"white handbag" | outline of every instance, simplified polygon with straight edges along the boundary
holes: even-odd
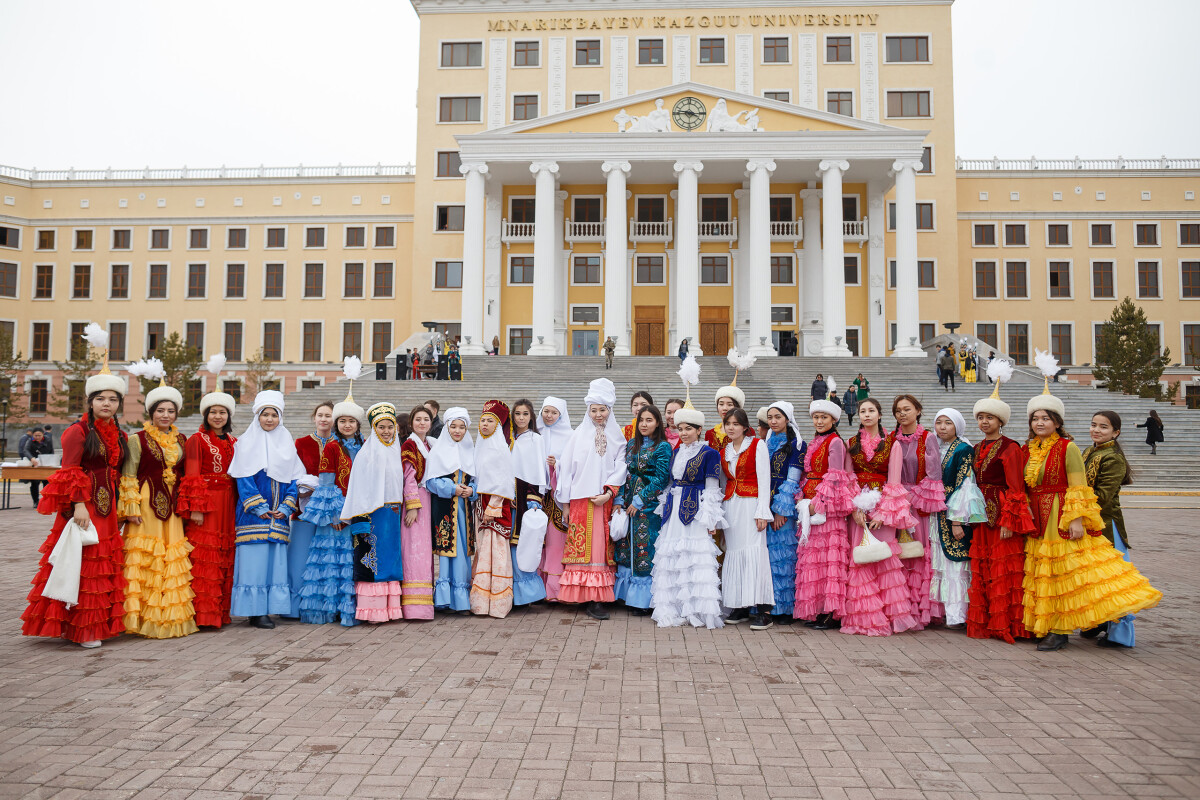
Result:
[[[516,548],[516,565],[522,572],[534,572],[540,564],[544,542],[548,524],[548,518],[544,511],[536,508],[525,512],[522,518],[520,535]]]
[[[923,545],[919,540],[915,540],[907,529],[902,529],[898,535],[897,540],[900,544],[900,559],[907,559],[922,558],[925,553]]]
[[[99,541],[98,532],[93,523],[85,529],[81,528],[71,518],[63,529],[56,544],[48,558],[48,562],[52,565],[51,573],[42,591],[42,597],[62,601],[68,609],[77,604],[80,585],[80,575],[82,563],[82,547],[89,545],[96,545]]]
[[[613,513],[609,525],[610,539],[615,542],[623,540],[626,536],[628,532],[628,517],[623,508],[617,508]]]
[[[855,564],[864,565],[879,562],[885,560],[891,556],[892,552],[888,544],[879,540],[873,536],[869,530],[865,529],[861,543],[852,550],[852,559]]]

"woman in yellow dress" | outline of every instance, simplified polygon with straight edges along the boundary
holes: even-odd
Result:
[[[1041,638],[1037,650],[1052,651],[1064,648],[1072,631],[1089,629],[1157,605],[1163,595],[1118,552],[1103,534],[1105,527],[1095,492],[1088,486],[1082,454],[1062,426],[1065,409],[1062,401],[1049,393],[1048,378],[1057,372],[1057,362],[1048,354],[1039,352],[1035,361],[1047,379],[1046,389],[1027,403],[1030,434],[1024,449],[1026,485],[1037,532],[1027,537],[1023,601],[1025,626],[1031,635]]]
[[[189,554],[193,547],[185,537],[183,522],[176,509],[183,474],[185,439],[174,425],[183,398],[178,390],[161,384],[146,395],[146,406],[150,420],[143,423],[143,430],[129,439],[129,456],[123,464],[119,493],[119,514],[124,519],[125,577],[127,583],[124,620],[126,632],[152,638],[180,637],[196,632]]]

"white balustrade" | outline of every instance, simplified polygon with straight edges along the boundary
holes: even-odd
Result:
[[[502,231],[501,238],[504,243],[509,244],[519,242],[533,242],[535,235],[535,223],[531,222],[513,222],[503,218],[502,223]]]
[[[843,221],[843,239],[850,241],[866,241],[868,234],[867,218],[859,220],[849,220]]]
[[[603,242],[606,235],[606,225],[604,221],[589,222],[566,219],[564,238],[570,242]]]
[[[669,219],[664,221],[639,221],[631,219],[629,224],[630,240],[634,242],[669,242],[673,236],[673,221]]]
[[[803,241],[803,218],[792,221],[784,220],[770,222],[770,235],[773,240],[788,240],[798,242]]]

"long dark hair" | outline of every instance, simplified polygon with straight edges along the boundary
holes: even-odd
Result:
[[[396,423],[397,427],[396,437],[395,441],[402,443],[407,440],[412,431],[410,420],[410,415],[406,413],[398,414]]]
[[[220,431],[216,431],[209,422],[209,412],[214,408],[218,406],[213,405],[206,408],[203,414],[203,425],[211,431],[221,436],[229,436],[233,431],[232,414],[227,411],[227,419],[226,423]],[[224,408],[223,406],[218,407]]]
[[[658,443],[666,441],[664,424],[661,412],[655,405],[650,404],[640,409],[634,422],[633,452],[639,452],[647,440],[640,431],[640,418],[643,413],[650,413],[657,424],[649,440],[656,447]]]
[[[898,405],[901,401],[906,400],[910,402],[914,407],[917,413],[917,423],[920,424],[920,420],[923,412],[923,407],[920,401],[914,396],[910,394],[901,394],[895,397],[892,406],[892,411],[893,417],[895,417]]]
[[[1047,409],[1036,409],[1029,414],[1029,429],[1026,444],[1037,438],[1032,427],[1032,421],[1033,415],[1038,410],[1046,411],[1045,412],[1055,424],[1056,433],[1062,438],[1069,441],[1073,441],[1073,438],[1065,429],[1063,418],[1055,411]]]
[[[410,428],[412,428],[412,422],[418,413],[423,413],[430,419],[431,427],[435,416],[425,404],[416,406],[408,413]],[[426,435],[428,437],[429,433],[428,431]]]
[[[84,442],[84,456],[90,459],[95,459],[101,457],[102,449],[102,442],[96,429],[96,422],[93,410],[93,403],[96,397],[103,391],[112,391],[110,390],[100,390],[86,397],[87,419],[87,429]],[[112,420],[117,427],[118,433],[118,441],[121,454],[120,464],[125,462],[129,455],[129,451],[126,434],[121,429],[118,420],[123,410],[123,398],[119,395],[117,410]]]
[[[1159,423],[1160,427],[1164,426],[1163,425],[1162,421],[1156,410],[1151,409],[1148,415]]]
[[[530,413],[530,420],[527,430],[532,432],[537,433],[537,420],[538,414],[531,401],[525,398],[522,398],[514,403],[511,410],[510,419],[515,419],[515,413],[517,408],[524,407],[528,409]],[[512,427],[514,436],[516,435],[516,425],[514,420]]]
[[[1121,455],[1125,465],[1125,474],[1121,481],[1121,485],[1131,485],[1133,482],[1133,473],[1123,449],[1119,442],[1119,437],[1114,436],[1112,443],[1115,451]],[[1093,418],[1096,416],[1102,416],[1108,421],[1115,432],[1120,433],[1122,424],[1121,418],[1117,412],[1110,410],[1101,410],[1093,413]]]
[[[654,405],[654,399],[648,391],[640,390],[633,393],[630,400],[630,404],[632,407],[633,402],[639,398],[644,399],[648,405]]]
[[[335,418],[332,429],[332,433],[333,437],[343,444],[348,441],[353,441],[360,446],[363,444],[362,431],[362,424],[357,417],[350,417],[357,423],[354,435],[348,439],[341,434],[338,422],[341,418],[346,417],[351,415],[342,415]]]
[[[731,419],[743,427],[744,431],[743,435],[747,436],[752,434],[754,430],[750,424],[748,416],[745,410],[738,406],[726,413],[722,420],[723,425]]]
[[[875,407],[880,416],[877,425],[881,439],[888,435],[885,425],[883,424],[882,409],[881,403],[876,399],[872,397],[868,397],[858,402],[858,408],[861,409],[864,404],[870,404]],[[858,455],[861,451],[861,435],[852,437],[852,442],[848,451],[851,456]],[[858,429],[860,435],[863,428],[861,421],[861,413],[860,416],[860,424]]]

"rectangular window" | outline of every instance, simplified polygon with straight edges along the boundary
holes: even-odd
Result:
[[[826,63],[851,63],[853,60],[852,49],[852,37],[848,36],[826,36]]]
[[[91,273],[92,269],[91,265],[75,264],[73,270],[72,299],[89,299],[91,292]]]
[[[35,250],[55,250],[56,246],[56,231],[52,230],[45,230],[43,231],[37,231]]]
[[[1063,324],[1050,324],[1050,351],[1058,360],[1060,366],[1067,366],[1073,364],[1072,324],[1067,323]]]
[[[129,229],[114,229],[112,232],[112,250],[129,250],[132,246],[132,231]]]
[[[782,90],[780,91],[766,91],[763,93],[765,99],[781,102],[790,103],[790,91]]]
[[[1139,299],[1161,299],[1161,294],[1159,276],[1159,263],[1155,261],[1137,261],[1138,295]]]
[[[663,58],[663,39],[644,39],[639,41],[638,50],[638,65],[660,65],[664,63]]]
[[[514,43],[514,67],[536,67],[540,65],[540,41],[519,41]]]
[[[441,45],[441,67],[482,67],[482,42],[448,42]]]
[[[921,162],[921,168],[917,171],[922,174],[932,174],[933,170],[932,146],[925,146],[922,151]]]
[[[343,345],[342,350],[342,358],[344,359],[349,356],[360,357],[362,352],[362,322],[344,322],[342,334]]]
[[[1047,246],[1070,246],[1070,228],[1069,224],[1051,224],[1047,226]]]
[[[573,222],[580,222],[597,223],[601,222],[601,199],[597,197],[578,197],[573,199]]]
[[[725,222],[729,220],[730,216],[729,201],[729,197],[700,197],[700,220],[703,222]]]
[[[996,265],[995,261],[981,261],[975,263],[975,297],[978,299],[997,298]]]
[[[0,226],[0,247],[4,247],[16,249],[20,249],[20,229],[14,227]]]
[[[886,62],[891,63],[916,62],[929,62],[928,36],[889,36],[885,38],[886,44]]]
[[[435,261],[435,288],[442,289],[462,289],[462,261]]]
[[[263,325],[263,336],[262,349],[263,357],[273,361],[279,361],[282,357],[283,322],[265,322]]]
[[[9,262],[0,262],[0,297],[17,298],[17,273],[18,269],[17,264]]]
[[[245,264],[226,264],[226,276],[225,297],[228,299],[239,299],[245,297]]]
[[[204,337],[205,329],[205,322],[189,322],[185,324],[185,343],[186,347],[196,350],[198,354],[203,354],[205,347]]]
[[[699,64],[726,64],[725,47],[725,40],[722,38],[701,38],[699,41]]]
[[[788,255],[771,255],[770,259],[771,279],[772,284],[777,285],[791,285],[794,280],[793,257]]]
[[[362,226],[347,226],[345,229],[345,247],[352,248],[360,248],[365,246],[366,229]]]
[[[1200,246],[1200,223],[1180,223],[1179,228],[1179,244],[1182,246]]]
[[[533,284],[533,270],[534,262],[532,256],[512,256],[510,259],[510,269],[509,284]]]
[[[510,198],[510,222],[516,223],[531,224],[535,223],[535,214],[536,202],[534,198]]]
[[[77,230],[75,233],[75,250],[93,250],[93,230]]]
[[[790,37],[764,37],[763,44],[763,64],[775,63],[784,64],[790,62],[789,51],[789,47]]]
[[[599,256],[576,256],[573,260],[573,284],[600,284],[601,265]]]
[[[580,108],[596,104],[600,102],[600,93],[576,93],[574,96],[574,108]]]
[[[1158,226],[1155,222],[1148,224],[1137,224],[1135,227],[1137,246],[1158,246],[1159,242],[1158,233]]]
[[[1016,224],[1005,224],[1004,228],[1005,234],[1005,246],[1027,246],[1026,225],[1022,223]]]
[[[320,227],[306,227],[305,247],[310,248],[325,248],[325,229]]]
[[[888,91],[886,96],[887,116],[894,118],[926,118],[931,116],[930,91]]]
[[[439,108],[439,122],[462,123],[479,122],[481,118],[481,98],[477,96],[461,96],[459,97],[444,97],[440,99]]]
[[[1005,262],[1006,286],[1005,298],[1028,298],[1027,262],[1022,261]]]
[[[853,93],[849,91],[829,91],[827,94],[827,112],[848,116],[853,116]]]
[[[287,229],[282,227],[272,227],[266,229],[266,248],[282,248],[286,247],[286,237]]]
[[[54,265],[46,264],[40,264],[35,266],[35,276],[34,299],[52,299],[53,291]]]
[[[998,348],[998,326],[994,323],[976,323],[975,328],[975,333],[976,337],[992,348]]]
[[[771,324],[778,325],[792,324],[794,321],[794,308],[791,306],[771,306]]]
[[[1110,261],[1098,261],[1092,263],[1092,294],[1095,299],[1107,298],[1111,299],[1115,297],[1114,263]]]
[[[918,341],[922,342],[927,341],[933,338],[937,335],[936,330],[936,325],[933,323],[919,323],[919,334]]]
[[[379,362],[385,360],[392,347],[392,322],[374,322],[372,325],[372,361]]]
[[[857,328],[846,328],[846,344],[853,357],[860,357],[861,353],[860,342],[860,330]]]
[[[364,296],[364,264],[359,262],[352,262],[344,264],[344,277],[343,296],[347,298],[360,298]]]
[[[208,229],[189,229],[189,249],[208,249]]]
[[[859,269],[859,258],[855,255],[844,255],[844,284],[850,286],[855,286],[860,284]]]
[[[919,289],[931,289],[936,288],[936,266],[934,260],[917,260],[918,286]]]
[[[509,340],[508,351],[510,355],[525,355],[532,343],[532,328],[526,327],[509,328]]]
[[[644,256],[638,255],[636,261],[636,282],[640,284],[661,284],[665,282],[664,271],[664,258],[660,256]]]
[[[577,40],[575,44],[575,66],[597,66],[601,64],[600,44],[600,40],[595,39],[593,40]]]
[[[460,153],[457,151],[438,151],[437,156],[437,169],[436,176],[440,177],[459,178],[463,177],[459,170],[461,163]]]
[[[990,223],[986,224],[974,224],[974,246],[994,246],[996,243],[996,231],[995,224]]]
[[[321,298],[324,294],[324,264],[320,263],[305,263],[304,291],[304,298]]]
[[[126,357],[127,339],[127,324],[123,322],[112,322],[108,324],[109,342],[109,359],[112,361],[124,361]]]
[[[931,231],[935,229],[934,209],[933,203],[924,203],[918,202],[916,205],[916,214],[917,230],[929,230]]]
[[[304,322],[302,332],[302,360],[308,362],[318,362],[322,360],[322,322]]]
[[[111,265],[110,272],[110,299],[129,299],[130,266],[126,264]]]
[[[247,229],[243,228],[229,228],[227,231],[227,249],[245,249],[247,246]]]
[[[1029,364],[1029,329],[1027,324],[1019,324],[1011,323],[1007,326],[1008,334],[1008,354],[1016,364],[1023,365]]]
[[[571,309],[571,320],[572,324],[598,324],[600,321],[600,307],[595,305],[588,305],[586,306],[576,306]]]
[[[389,248],[395,246],[395,230],[394,226],[378,226],[375,230],[375,247],[380,248]]]
[[[1048,267],[1048,289],[1050,298],[1068,298],[1072,297],[1071,278],[1071,263],[1066,261],[1050,261]]]
[[[512,117],[513,121],[531,120],[538,118],[538,96],[534,94],[525,94],[521,95],[514,95],[513,100],[513,112]]]
[[[50,359],[50,345],[51,323],[47,322],[34,322],[32,328],[31,358],[35,361],[46,361]]]
[[[1183,261],[1181,264],[1181,297],[1187,299],[1191,299],[1200,298],[1200,261]]]
[[[701,284],[712,284],[723,285],[729,282],[728,256],[719,256],[701,255]]]
[[[441,232],[455,232],[464,230],[465,206],[457,205],[439,205],[436,209],[436,231]]]
[[[1184,354],[1183,359],[1184,366],[1197,366],[1200,362],[1200,324],[1183,324],[1182,342]]]
[[[170,248],[170,229],[151,229],[150,234],[150,249],[155,250],[166,250]]]
[[[392,262],[376,262],[373,266],[373,297],[378,298],[389,298],[394,296],[394,266]]]
[[[207,264],[188,264],[187,298],[192,299],[203,299],[206,295],[206,288],[207,268]]]
[[[285,265],[281,263],[273,263],[264,265],[264,298],[284,298],[285,271]]]
[[[166,336],[166,323],[160,322],[147,323],[147,334],[146,338],[147,352],[147,356],[154,355],[162,344]]]
[[[148,299],[166,299],[168,295],[168,265],[164,264],[150,264],[148,270]]]
[[[1091,237],[1091,246],[1111,246],[1113,243],[1112,224],[1107,224],[1094,223],[1090,225]]]
[[[792,196],[772,196],[769,201],[770,222],[790,222],[794,221],[793,200]]]
[[[664,198],[658,197],[638,197],[636,203],[636,213],[638,222],[665,222],[665,202]]]
[[[224,345],[223,352],[228,362],[236,362],[242,360],[243,345],[243,323],[239,322],[224,322]]]
[[[48,381],[44,379],[35,379],[30,381],[29,406],[29,411],[33,414],[46,414],[48,405]]]

